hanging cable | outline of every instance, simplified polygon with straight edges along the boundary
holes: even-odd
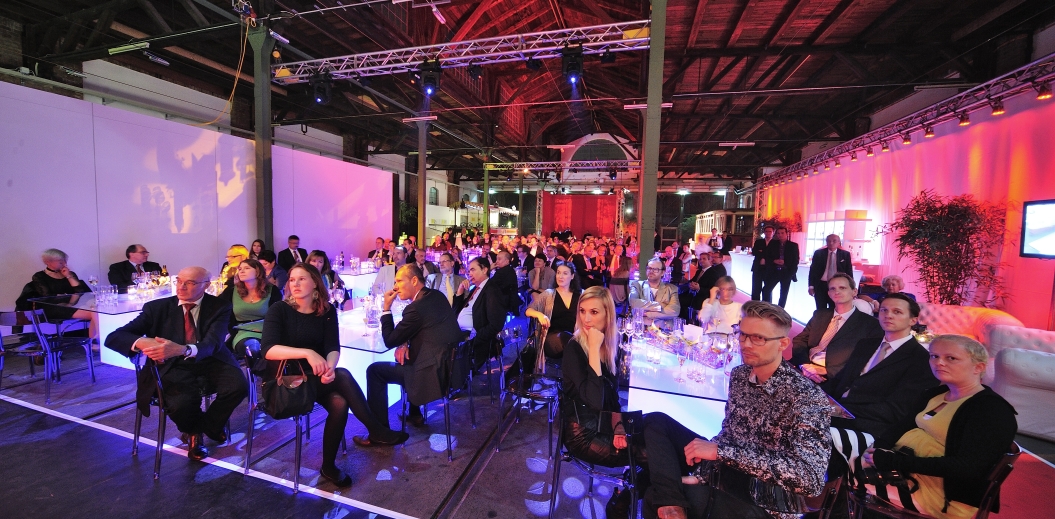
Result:
[[[240,35],[241,44],[240,49],[240,56],[231,92],[225,104],[225,106],[216,117],[211,121],[202,123],[198,123],[191,125],[201,127],[211,125],[220,121],[223,115],[229,112],[233,106],[233,99],[240,79],[247,47],[248,45],[248,39],[249,25],[256,26],[256,18],[242,17],[245,22],[244,28],[244,36]]]

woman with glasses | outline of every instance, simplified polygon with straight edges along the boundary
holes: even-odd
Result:
[[[221,269],[221,273],[220,278],[223,279],[226,287],[232,286],[235,280],[236,269],[241,262],[249,258],[249,250],[243,244],[235,244],[230,247],[226,255],[226,260]]]
[[[352,485],[352,478],[337,467],[335,461],[338,448],[343,438],[349,410],[368,430],[371,444],[395,445],[405,442],[409,436],[405,433],[389,429],[386,422],[377,419],[370,411],[360,386],[346,369],[337,367],[340,355],[339,335],[336,309],[328,302],[321,273],[313,266],[305,263],[299,263],[290,268],[287,299],[270,307],[266,314],[261,341],[261,354],[269,361],[292,360],[298,362],[316,388],[316,401],[326,409],[327,417],[323,432],[321,476],[341,488]]]
[[[728,334],[734,332],[734,328],[740,321],[742,304],[732,300],[736,292],[735,281],[729,276],[720,277],[715,286],[711,288],[709,298],[704,301],[698,316],[700,323],[706,326],[705,333],[723,333]]]
[[[258,332],[235,329],[240,324],[264,319],[269,307],[282,300],[281,290],[269,283],[264,268],[258,260],[248,259],[239,264],[235,271],[235,283],[224,290],[219,297],[232,305],[232,313],[229,322],[229,338],[227,344],[235,353],[237,357],[244,356],[247,340],[259,340],[262,335]]]
[[[33,304],[29,299],[42,297],[89,292],[90,288],[67,266],[68,256],[65,252],[54,248],[45,250],[41,256],[45,269],[32,275],[31,281],[24,286],[22,292],[16,301],[15,309],[21,311],[33,309]],[[77,319],[89,321],[89,329],[90,337],[98,338],[98,329],[96,313],[85,310],[43,304],[46,317],[50,320],[58,320]]]

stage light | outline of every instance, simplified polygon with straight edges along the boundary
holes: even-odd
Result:
[[[632,214],[633,212],[633,208],[628,206],[627,208],[626,206],[625,213],[628,214]]]
[[[616,60],[616,55],[607,49],[600,55],[600,62],[606,64],[614,63]]]
[[[962,127],[962,126],[966,126],[970,125],[970,118],[968,113],[966,112],[962,112],[959,116],[959,121],[958,125]]]
[[[870,146],[869,145],[866,149],[866,156],[868,157],[872,157],[874,156],[874,152],[872,147]]]
[[[881,151],[884,152],[888,152],[890,151],[889,144],[885,141],[881,141]]]
[[[842,166],[841,165],[840,162],[838,158],[835,158],[834,161],[834,167],[838,168]],[[854,160],[856,160],[855,158]]]
[[[615,167],[611,167],[609,171],[609,175],[608,175],[610,180],[617,180],[618,174],[617,170]]]
[[[536,71],[540,70],[542,65],[540,60],[533,58],[529,58],[525,61],[525,65],[529,70]]]
[[[814,165],[812,173],[815,175],[819,174],[818,166]]]
[[[597,195],[602,194],[602,190],[598,188],[596,188],[591,191],[591,193]]]
[[[826,171],[830,170],[830,166],[828,162],[826,160],[823,164],[825,172]]]
[[[320,73],[313,76],[309,79],[309,83],[312,87],[313,91],[313,98],[316,104],[321,105],[325,105],[329,103],[331,99],[332,87],[332,80],[328,73]]]
[[[1034,83],[1033,86],[1037,93],[1036,100],[1047,100],[1052,98],[1052,91],[1049,82],[1044,82],[1039,84]]]
[[[855,162],[858,160],[857,157],[856,151],[850,153],[850,160],[851,162]]]
[[[442,73],[442,68],[439,60],[434,59],[423,61],[419,68],[421,80],[421,85],[423,93],[428,97],[439,91],[440,77]]]
[[[903,145],[910,145],[912,144],[911,135],[907,133],[902,136],[903,138]]]
[[[677,194],[680,195],[684,196],[689,194],[689,191],[686,189],[679,189],[678,191],[677,189]]]
[[[468,74],[472,80],[477,80],[481,79],[482,75],[482,66],[475,64],[473,64],[468,67]]]
[[[990,102],[992,109],[991,115],[996,116],[1002,115],[1005,113],[1005,109],[1003,103],[1001,99],[990,100]]]
[[[926,126],[924,127],[925,131],[924,136],[926,138],[932,138],[936,135],[935,134],[932,127],[930,126]]]
[[[568,80],[570,84],[575,85],[581,77],[583,72],[583,49],[581,45],[570,47],[565,45],[561,52],[562,56],[562,73]]]

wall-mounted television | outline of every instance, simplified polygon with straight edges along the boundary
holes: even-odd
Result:
[[[1023,207],[1023,218],[1020,245],[1020,256],[1034,258],[1055,259],[1055,199],[1024,202]]]

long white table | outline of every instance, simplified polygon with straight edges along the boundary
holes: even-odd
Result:
[[[372,362],[395,362],[394,349],[387,349],[381,336],[380,328],[367,328],[365,321],[365,310],[361,306],[352,310],[341,312],[339,316],[339,325],[341,352],[338,366],[348,370],[366,393],[366,369]],[[396,385],[388,385],[388,401],[390,406],[398,403],[401,397],[400,387]]]
[[[355,274],[346,269],[338,273],[346,288],[352,291],[353,297],[360,298],[368,295],[370,289],[377,275],[376,271],[362,274]]]
[[[804,324],[808,322],[816,308],[815,300],[808,292],[809,264],[799,264],[797,272],[798,282],[791,283],[785,310],[796,320]],[[730,261],[725,263],[731,276],[736,282],[738,291],[750,295],[752,282],[751,266],[754,258],[752,254],[732,252]],[[859,285],[862,271],[855,268],[852,273],[855,283]],[[773,292],[774,304],[779,297],[779,286]]]

